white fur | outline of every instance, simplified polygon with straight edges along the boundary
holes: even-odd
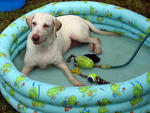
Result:
[[[109,35],[117,35],[114,33],[102,31],[101,31],[97,29],[89,22],[77,16],[69,15],[65,16],[61,16],[56,18],[48,14],[41,13],[37,13],[33,15],[32,14],[32,19],[28,20],[27,22],[30,27],[31,31],[31,32],[28,37],[27,42],[27,50],[25,56],[24,62],[24,66],[22,71],[24,74],[28,74],[31,70],[33,67],[38,66],[42,68],[44,68],[48,65],[52,64],[62,69],[66,74],[69,78],[72,83],[76,86],[79,86],[84,85],[75,79],[73,76],[71,72],[68,67],[64,61],[63,56],[71,46],[71,40],[74,40],[83,43],[90,43],[89,48],[93,51],[99,54],[101,53],[100,44],[98,38],[94,38],[89,35],[90,29],[95,32],[100,34]],[[33,34],[37,33],[40,37],[40,43],[39,45],[35,45],[31,39]],[[60,29],[56,32],[56,21],[61,23],[62,25]],[[50,26],[47,28],[42,28],[45,23]],[[36,22],[36,26],[32,25],[32,22]]]

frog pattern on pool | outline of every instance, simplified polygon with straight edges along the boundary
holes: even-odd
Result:
[[[102,91],[99,87],[98,89],[89,87],[82,87],[78,88],[78,92],[82,98],[93,99],[97,100],[96,101],[95,105],[99,107],[93,110],[92,108],[87,105],[86,107],[84,106],[77,109],[79,110],[75,113],[108,113],[112,110],[108,107],[108,105],[114,102],[112,100],[118,98],[120,99],[126,95],[126,89],[129,89],[129,86],[124,86],[124,84],[111,84],[109,87],[110,94],[111,92],[111,97],[107,98],[96,98],[97,94],[102,93],[105,91],[107,91],[104,87]],[[133,97],[133,101],[132,99],[129,103],[128,101],[128,106],[133,107],[133,108],[141,104],[145,99],[141,97],[143,92],[144,88],[141,82],[139,81],[132,81],[130,84],[130,88],[132,89]],[[43,108],[48,107],[43,103],[39,101],[38,101],[41,95],[40,88],[41,88],[40,84],[36,81],[34,81],[29,89],[30,89],[29,93],[29,97],[35,100],[30,100],[31,102],[32,107],[37,108]],[[77,96],[73,95],[67,95],[69,96],[62,97],[60,105],[61,104],[63,107],[64,112],[72,112],[79,104],[80,106],[80,100]],[[64,92],[65,92],[66,88],[61,86],[50,87],[45,93],[47,99],[48,97],[51,102],[56,101],[58,96],[59,96]],[[9,81],[7,82],[3,82],[3,80],[0,80],[0,83],[3,83],[2,87],[4,87],[4,89],[9,89],[9,94],[11,95],[6,95],[4,96],[9,103],[11,96],[16,98],[16,94],[15,92],[12,88],[12,86],[8,88],[9,84],[8,85]],[[25,81],[25,76],[23,75],[18,76],[20,77],[16,77],[16,79],[13,85],[17,88],[21,88],[27,84],[23,81]],[[103,16],[97,16],[95,20],[98,24],[103,22],[105,17],[109,18],[113,18],[113,14],[109,11],[105,11]],[[1,68],[0,66],[0,71],[2,76],[8,73],[10,73],[10,68],[12,68],[11,64],[7,63],[5,63]],[[23,104],[19,102],[18,103],[16,107],[20,112],[28,113],[27,112],[27,110],[30,109],[30,108]],[[63,8],[56,11],[49,10],[50,14],[54,15],[55,16],[59,16],[65,14],[66,14],[66,10],[65,12]],[[21,31],[24,32],[28,29],[26,26],[18,27],[15,22],[14,22],[7,26],[11,28],[15,27]],[[94,15],[99,12],[94,6],[90,6],[90,15]],[[79,10],[71,9],[67,12],[69,14],[73,14],[80,15],[80,14]],[[18,44],[17,34],[12,33],[14,34],[10,34],[14,41],[14,44]],[[150,85],[150,72],[148,72],[145,77],[145,80],[148,85]],[[135,28],[137,28],[137,24],[131,21],[127,21],[129,22],[127,23]],[[0,59],[4,57],[4,58],[8,58],[6,54],[0,51]],[[122,34],[126,33],[117,29],[113,29],[114,32]],[[114,6],[113,9],[116,10],[124,10],[126,9],[120,7]],[[124,22],[124,18],[120,16],[119,16],[115,18],[122,22]],[[11,38],[4,34],[0,34],[0,38]],[[20,21],[25,21],[26,16],[28,15],[23,15],[20,19]],[[140,41],[145,35],[143,32],[138,40]],[[84,15],[83,17],[88,20],[90,20],[90,18],[88,15]],[[52,6],[59,4],[59,3],[55,2],[50,4]],[[146,31],[148,34],[150,31],[150,26],[149,26]],[[122,113],[122,111],[121,110],[117,111],[116,109],[115,113]],[[110,4],[103,3],[99,3],[105,6]],[[88,4],[88,1],[83,1],[84,4]],[[32,110],[36,113],[38,113],[38,110]],[[13,52],[10,47],[11,55]],[[42,7],[38,9],[43,9],[46,7]],[[145,21],[149,21],[149,19],[145,19]],[[147,108],[146,110],[145,108],[145,112],[148,112]],[[129,111],[133,113],[135,112],[133,111]]]

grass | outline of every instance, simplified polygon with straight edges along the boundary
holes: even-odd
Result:
[[[0,12],[0,33],[2,32],[4,28],[8,26],[8,25],[19,17],[33,10],[49,3],[55,1],[62,1],[60,0],[27,0],[26,3],[26,5],[22,8],[18,10],[9,12]],[[101,2],[117,5],[131,10],[143,15],[147,17],[148,18],[150,18],[150,4],[149,0],[98,0],[97,1]],[[17,113],[17,111],[12,108],[4,99],[1,94],[0,92],[0,113]],[[97,0],[91,0],[91,1],[95,1]],[[68,1],[66,0],[61,0],[64,1]]]
[[[24,14],[37,8],[49,3],[53,1],[62,1],[60,0],[27,0],[26,3],[26,5],[22,8],[18,10],[9,12],[0,12],[0,32],[2,32],[2,31],[6,26],[19,17]],[[97,0],[97,1],[113,4],[123,7],[127,8],[143,15],[149,18],[150,18],[150,4],[149,0]],[[61,0],[64,1],[68,1],[66,0]]]

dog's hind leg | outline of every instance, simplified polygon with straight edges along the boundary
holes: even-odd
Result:
[[[100,45],[100,41],[99,38],[92,37],[88,37],[88,41],[90,50],[95,52],[97,54],[101,54],[102,52]]]
[[[100,45],[100,41],[99,38],[89,36],[85,37],[84,35],[84,37],[80,37],[76,35],[72,34],[70,38],[73,40],[77,41],[81,43],[89,43],[89,47],[91,51],[93,51],[97,54],[101,54],[102,52]],[[88,37],[88,38],[87,39],[87,37]]]

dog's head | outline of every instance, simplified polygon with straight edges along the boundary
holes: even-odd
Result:
[[[40,44],[44,42],[48,39],[51,43],[53,41],[56,36],[56,32],[60,29],[62,24],[61,23],[61,22],[57,20],[54,16],[44,13],[36,13],[34,14],[33,14],[27,17],[26,20],[27,23],[31,31],[31,40],[32,40],[34,44]]]

